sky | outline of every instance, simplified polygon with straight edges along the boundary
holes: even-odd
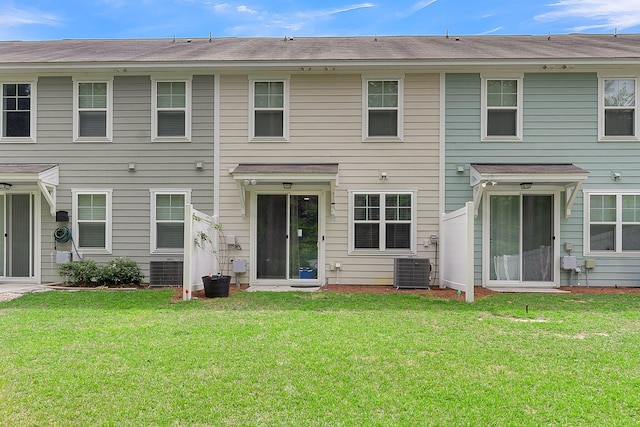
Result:
[[[0,0],[0,40],[42,40],[108,38],[180,38],[217,37],[301,37],[328,36],[453,35],[537,35],[576,33],[640,33],[640,0],[416,0],[412,1],[388,0],[355,1],[347,0],[279,0],[273,1],[255,0]]]

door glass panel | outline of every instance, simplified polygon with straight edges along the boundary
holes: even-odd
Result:
[[[495,195],[490,197],[490,280],[505,280],[509,281],[520,280],[520,196],[516,195]]]
[[[258,279],[285,279],[287,271],[286,267],[287,261],[287,195],[257,195],[257,262],[256,271]]]
[[[6,255],[5,246],[5,199],[6,195],[0,195],[0,277],[5,276],[5,253]]]
[[[552,196],[546,195],[534,195],[532,196],[523,196],[522,205],[522,230],[523,260],[522,264],[524,281],[535,281],[546,282],[553,281],[553,219],[552,214],[553,208]]]
[[[318,253],[318,196],[310,195],[292,195],[290,198],[290,227],[289,234],[292,238],[290,239],[289,264],[289,278],[312,279],[317,279]]]

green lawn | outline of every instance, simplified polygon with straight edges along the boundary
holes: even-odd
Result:
[[[31,294],[0,304],[0,426],[157,426],[558,426],[640,426],[640,295],[494,295],[471,304],[435,299],[429,296],[320,293],[238,293],[227,299],[170,303],[172,291],[144,291],[120,292],[51,292]]]

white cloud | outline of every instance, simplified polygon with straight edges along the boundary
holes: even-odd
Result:
[[[13,7],[8,7],[0,10],[0,15],[2,18],[2,25],[5,27],[16,27],[26,25],[44,25],[55,26],[59,24],[60,20],[55,15],[35,10],[20,9]]]
[[[252,9],[245,5],[241,5],[236,8],[237,12],[241,13],[245,13],[254,15],[257,14],[257,11]]]
[[[481,33],[478,35],[487,35],[495,33],[503,29],[503,28],[501,25],[490,30]]]
[[[546,22],[567,19],[574,19],[586,21],[584,25],[576,26],[569,29],[573,31],[585,31],[597,29],[614,29],[612,28],[624,29],[634,27],[640,25],[640,2],[636,0],[560,0],[555,3],[547,5],[556,10],[536,16],[536,20]]]

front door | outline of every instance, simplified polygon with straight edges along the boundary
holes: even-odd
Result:
[[[271,283],[281,283],[318,284],[319,236],[319,194],[257,194],[255,227],[256,241],[256,263],[255,276],[258,282]]]
[[[0,194],[0,277],[9,278],[28,278],[34,276],[34,223],[33,219],[34,199],[31,194]]]
[[[489,282],[495,284],[553,284],[555,280],[555,258],[554,195],[544,194],[539,195],[519,194],[489,195]]]

